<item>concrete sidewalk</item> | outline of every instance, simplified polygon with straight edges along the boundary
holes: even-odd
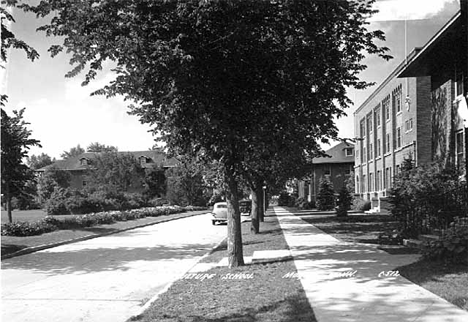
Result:
[[[386,322],[416,321],[421,322],[468,322],[468,313],[434,294],[398,275],[395,268],[415,261],[415,255],[392,255],[369,245],[343,242],[338,240],[296,216],[282,207],[273,207],[277,216],[294,260],[301,282],[318,321],[323,322],[355,322],[359,321]]]

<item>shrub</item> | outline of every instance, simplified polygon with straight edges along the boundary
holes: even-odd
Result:
[[[435,229],[446,229],[456,216],[465,215],[468,211],[468,197],[466,193],[466,182],[459,181],[460,173],[453,167],[447,167],[440,163],[436,163],[424,166],[414,167],[411,160],[406,160],[403,165],[400,175],[396,177],[394,184],[389,200],[392,205],[392,214],[396,217],[399,222],[401,233],[407,237],[416,237],[420,234],[429,233]]]
[[[45,221],[41,221],[35,222],[18,222],[2,224],[1,233],[4,236],[17,236],[21,237],[38,235],[56,230],[58,227]]]
[[[335,206],[335,194],[334,190],[333,185],[330,181],[324,178],[320,178],[319,189],[316,204],[318,210],[333,210]]]
[[[428,242],[424,243],[423,254],[427,258],[443,260],[452,263],[468,263],[468,218],[460,219],[457,217],[447,230],[446,229],[440,239],[441,240]]]
[[[309,202],[303,198],[301,197],[297,199],[296,200],[294,206],[295,207],[299,209],[305,209],[303,210],[313,209],[315,205],[313,202]]]
[[[341,190],[340,191],[339,196],[337,202],[337,207],[336,211],[338,216],[340,217],[347,216],[348,211],[350,208],[352,201],[352,197],[346,186],[343,186]]]
[[[186,207],[168,206],[162,207],[149,207],[124,211],[112,211],[70,216],[70,218],[59,220],[51,216],[47,216],[43,219],[37,222],[19,222],[4,224],[1,227],[1,234],[5,236],[28,236],[37,235],[59,229],[74,229],[90,227],[95,225],[104,224],[110,224],[116,221],[124,221],[147,217],[154,217],[178,213],[186,211],[205,210],[207,207],[198,207],[192,206]]]
[[[45,205],[45,209],[48,215],[57,215],[66,214],[68,213],[66,205],[66,201],[70,194],[68,189],[63,188],[56,186],[58,187],[55,187],[52,193],[50,198],[46,201]]]
[[[351,208],[354,210],[356,210],[362,212],[367,211],[371,209],[371,201],[365,200],[361,198],[354,198]]]
[[[278,199],[278,206],[288,206],[290,202],[290,196],[288,192],[284,191],[282,191],[279,196]]]

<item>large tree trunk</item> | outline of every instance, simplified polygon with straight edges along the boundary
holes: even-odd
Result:
[[[12,223],[12,214],[11,197],[10,190],[10,186],[7,182],[5,194],[6,201],[6,205],[8,217],[9,223]]]
[[[238,195],[237,196],[238,188],[237,183],[232,173],[227,170],[225,176],[228,189],[226,195],[228,210],[228,234],[227,245],[229,268],[237,267],[244,265],[242,241],[241,225]]]
[[[251,233],[254,234],[258,234],[259,232],[259,219],[260,221],[259,214],[260,216],[259,207],[259,200],[258,196],[257,189],[251,188],[252,201],[251,218]]]

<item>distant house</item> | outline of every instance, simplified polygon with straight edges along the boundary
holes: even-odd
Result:
[[[43,173],[47,168],[52,167],[69,172],[71,176],[70,188],[77,189],[81,189],[85,187],[87,183],[86,180],[86,175],[88,171],[93,169],[93,159],[101,153],[91,152],[86,152],[74,157],[57,161],[51,165],[42,168],[37,170],[38,173]],[[157,167],[168,168],[175,167],[178,162],[175,158],[168,158],[164,152],[160,150],[150,150],[148,151],[140,151],[116,152],[119,154],[129,154],[134,156],[138,161],[141,167],[148,170]]]
[[[312,162],[313,164],[308,180],[302,180],[298,182],[298,196],[315,203],[318,192],[320,180],[324,178],[328,179],[333,185],[336,193],[347,183],[345,182],[353,175],[354,161],[354,145],[350,143],[346,143],[342,142],[326,151],[325,152],[329,157],[314,158]]]

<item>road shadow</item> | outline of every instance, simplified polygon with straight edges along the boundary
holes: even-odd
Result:
[[[213,247],[212,243],[181,243],[174,246],[168,246],[157,244],[147,247],[134,245],[133,239],[139,237],[150,237],[152,232],[137,230],[133,230],[121,234],[117,237],[122,239],[117,243],[113,243],[105,239],[100,238],[86,241],[81,243],[75,243],[45,250],[26,255],[3,260],[2,263],[2,270],[15,269],[28,270],[45,274],[60,274],[81,273],[109,271],[128,271],[133,262],[144,261],[149,263],[155,261],[189,259],[202,256],[208,252]]]

